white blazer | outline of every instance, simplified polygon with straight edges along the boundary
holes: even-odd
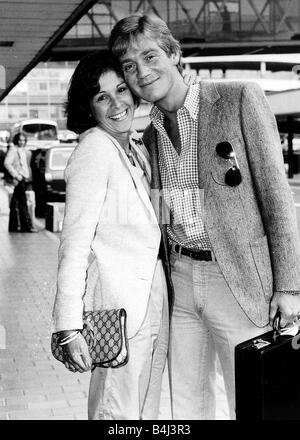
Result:
[[[96,126],[81,135],[79,143],[70,157],[65,173],[66,181],[66,197],[65,214],[59,250],[58,276],[56,297],[53,312],[53,332],[70,329],[82,329],[82,310],[95,310],[125,307],[128,317],[128,337],[134,336],[142,324],[145,315],[157,258],[161,235],[155,214],[148,193],[141,180],[139,170],[131,164],[124,150],[114,138]],[[91,250],[95,257],[94,262],[97,267],[97,284],[86,290],[88,275],[89,258]],[[142,154],[147,155],[147,151],[142,144]]]

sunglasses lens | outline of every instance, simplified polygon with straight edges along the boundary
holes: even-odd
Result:
[[[216,149],[217,154],[221,157],[225,159],[229,159],[231,154],[233,151],[233,149],[230,143],[226,141],[225,141],[217,144]]]
[[[241,173],[238,167],[233,167],[227,171],[225,177],[225,183],[230,186],[235,187],[233,186],[237,186],[241,183],[242,179]]]

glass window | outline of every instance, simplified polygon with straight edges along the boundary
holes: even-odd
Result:
[[[38,123],[34,124],[27,124],[23,126],[23,130],[26,134],[29,139],[44,140],[57,140],[57,131],[56,127],[48,124],[41,124]]]

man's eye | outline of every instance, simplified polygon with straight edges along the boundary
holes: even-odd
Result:
[[[154,55],[150,54],[146,56],[146,60],[151,61],[154,57]]]
[[[132,64],[125,64],[127,65],[123,65],[123,71],[126,72],[130,72],[134,70],[134,65]]]

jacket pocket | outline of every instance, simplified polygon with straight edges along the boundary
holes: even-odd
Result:
[[[265,297],[266,301],[269,302],[273,294],[273,280],[272,269],[269,251],[267,236],[266,235],[261,238],[257,240],[250,243],[250,246],[253,258],[260,280]]]
[[[235,160],[231,159],[231,160],[221,157],[215,152],[212,169],[211,170],[211,176],[215,183],[221,186],[225,186],[231,190],[239,187],[239,185],[235,186],[229,186],[225,181],[225,177],[227,172],[231,169],[233,165],[239,165],[239,159],[241,155],[241,149],[243,149],[242,145],[242,141],[237,137],[228,140],[230,143],[235,154]]]

